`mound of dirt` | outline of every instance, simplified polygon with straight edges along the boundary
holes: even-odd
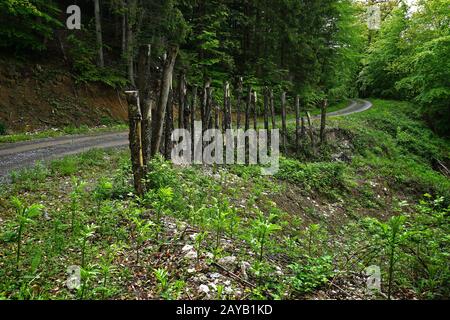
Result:
[[[101,84],[77,85],[74,80],[63,66],[33,63],[27,64],[9,59],[0,59],[0,122],[5,125],[9,133],[15,132],[58,127],[87,125],[92,126],[103,125],[127,120],[127,108],[125,99],[118,91]]]

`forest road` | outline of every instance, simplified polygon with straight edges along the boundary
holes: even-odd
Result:
[[[46,161],[59,158],[69,155],[82,153],[92,149],[121,148],[128,146],[128,132],[117,132],[115,133],[105,133],[93,135],[78,135],[41,139],[15,143],[6,143],[0,144],[0,183],[7,181],[11,172],[25,167],[29,167],[33,165],[38,161]],[[361,100],[352,100],[349,106],[343,109],[326,114],[329,116],[344,116],[364,111],[372,107],[372,105],[369,101]],[[320,115],[312,117],[314,119],[320,119]]]

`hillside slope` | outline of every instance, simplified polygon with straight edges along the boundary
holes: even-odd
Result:
[[[127,107],[126,102],[116,90],[101,84],[76,84],[67,69],[64,65],[46,62],[42,63],[38,60],[26,63],[10,57],[1,57],[0,62],[0,121],[9,132],[18,132],[49,128],[57,128],[69,126],[78,127],[82,125],[95,126],[107,124],[125,120],[127,116]]]

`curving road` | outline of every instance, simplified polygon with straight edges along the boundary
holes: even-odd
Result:
[[[0,144],[0,182],[5,181],[11,172],[24,167],[31,166],[37,161],[45,161],[83,152],[93,149],[100,148],[118,148],[128,146],[128,132],[120,132],[118,133],[106,133],[94,135],[77,135],[54,138],[49,138],[16,143],[6,143]],[[373,106],[369,101],[361,100],[352,100],[349,106],[343,109],[326,114],[329,116],[344,116],[364,111]],[[316,119],[321,117],[320,115],[312,117]]]

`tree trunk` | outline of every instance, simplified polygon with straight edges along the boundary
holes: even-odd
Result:
[[[299,134],[300,136],[300,98],[297,94],[295,101],[296,115],[296,148],[300,147],[299,146],[300,138]]]
[[[286,118],[286,92],[282,92],[281,102],[282,114],[282,139],[283,147],[285,155],[287,154],[287,137]]]
[[[191,115],[191,139],[192,139],[191,143],[191,147],[192,153],[191,151],[192,157],[192,161],[194,161],[194,154],[195,148],[194,150],[195,144],[195,138],[194,134],[195,128],[195,116],[197,100],[197,88],[198,87],[194,86],[192,94],[191,112],[190,117]]]
[[[314,154],[315,152],[315,141],[313,129],[311,119],[309,112],[306,112],[307,118],[309,129],[309,134],[311,142],[311,146],[313,150]]]
[[[164,146],[164,155],[167,160],[171,159],[171,152],[173,144],[171,140],[171,135],[174,129],[173,118],[173,107],[174,95],[172,87],[169,92],[169,95],[167,105],[167,110],[165,119],[164,134],[165,139]]]
[[[169,92],[171,86],[174,66],[178,52],[178,46],[171,46],[168,53],[167,58],[164,63],[162,79],[160,93],[153,123],[152,130],[152,137],[151,156],[154,156],[158,151],[160,146],[165,116]]]
[[[268,131],[269,129],[269,94],[268,90],[269,90],[266,86],[264,89],[264,129]]]
[[[231,119],[231,114],[229,111],[229,106],[230,106],[229,102],[230,98],[229,87],[229,83],[225,81],[224,83],[224,87],[223,88],[224,92],[223,119],[223,130],[226,131],[226,130],[231,128],[231,124],[230,117]]]
[[[270,93],[270,104],[272,119],[272,129],[275,129],[276,127],[275,109],[274,102],[274,98],[273,91],[271,88]]]
[[[141,110],[143,119],[142,120],[142,139],[143,151],[144,165],[146,166],[150,160],[151,138],[151,119],[152,103],[150,91],[150,65],[151,49],[151,45],[143,45],[139,47],[138,68],[138,72],[137,76],[138,80],[138,86]]]
[[[250,111],[252,99],[252,90],[251,86],[248,86],[247,94],[247,98],[245,116],[245,131],[249,130],[250,126]]]
[[[183,129],[181,128],[185,128],[184,118],[185,108],[185,90],[186,92],[185,85],[186,87],[185,81],[185,77],[184,73],[180,73],[179,77],[178,90],[178,119],[178,128]]]
[[[322,144],[326,142],[326,112],[328,104],[328,100],[326,99],[322,102],[321,107],[321,118],[320,137],[320,143]]]
[[[253,113],[253,117],[254,129],[256,132],[257,128],[257,118],[258,114],[257,107],[257,92],[255,91],[253,91],[252,96]]]
[[[143,179],[145,174],[144,169],[144,165],[142,147],[141,134],[142,130],[141,125],[142,116],[139,103],[139,96],[137,91],[131,91],[127,93],[128,108],[129,120],[129,135],[131,158],[133,175],[134,179],[134,187],[137,195],[142,197],[145,191]]]
[[[94,0],[95,10],[95,16],[96,34],[98,53],[98,66],[102,68],[104,67],[103,45],[102,36],[102,27],[101,22],[100,5],[99,0]]]
[[[237,129],[240,129],[241,125],[241,110],[242,96],[243,86],[242,82],[243,80],[241,76],[238,81],[238,88],[237,99],[236,103],[237,103],[236,107],[237,115]]]

